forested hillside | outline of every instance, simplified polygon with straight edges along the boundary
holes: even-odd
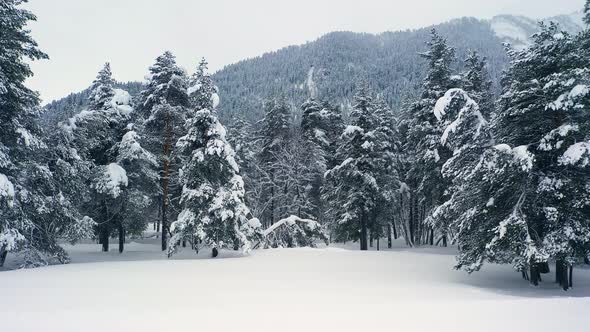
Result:
[[[423,50],[430,30],[435,27],[455,48],[459,59],[464,59],[469,50],[475,50],[487,59],[489,72],[494,86],[494,91],[498,94],[499,78],[508,61],[503,43],[509,43],[519,49],[530,44],[530,36],[539,30],[536,20],[520,16],[500,15],[489,21],[470,18],[464,18],[422,29],[374,34],[339,31],[327,34],[314,41],[298,46],[291,46],[250,59],[229,65],[215,73],[213,77],[224,97],[220,105],[220,118],[228,123],[236,115],[252,121],[260,120],[263,116],[262,105],[265,98],[282,95],[291,102],[294,110],[312,94],[316,97],[327,98],[349,110],[355,84],[359,78],[367,79],[375,90],[380,91],[384,100],[394,109],[398,109],[404,101],[413,98],[424,74],[424,64],[416,55]],[[52,126],[85,108],[89,89],[48,104],[43,118],[47,126]],[[562,15],[546,19],[556,21],[566,32],[577,33],[582,29],[581,12],[571,15]],[[134,96],[141,90],[141,82],[129,82],[118,86]],[[460,60],[455,66],[462,66]]]

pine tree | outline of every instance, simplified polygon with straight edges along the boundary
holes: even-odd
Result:
[[[119,252],[123,252],[125,238],[127,234],[140,234],[145,230],[147,225],[146,214],[153,202],[152,193],[157,192],[159,179],[158,174],[155,170],[157,166],[157,161],[155,156],[141,146],[141,139],[136,131],[128,130],[123,136],[116,146],[111,150],[116,157],[116,163],[124,169],[128,180],[124,197],[116,223],[119,239]]]
[[[259,231],[260,224],[258,220],[249,218],[250,212],[244,202],[244,186],[243,181],[239,174],[239,168],[234,158],[235,153],[227,142],[225,129],[219,122],[210,109],[204,109],[196,112],[195,116],[189,120],[189,131],[187,135],[179,138],[178,145],[182,152],[190,155],[189,162],[183,166],[181,179],[183,184],[183,190],[181,200],[182,211],[171,227],[173,235],[171,239],[168,251],[170,255],[175,251],[178,243],[183,239],[190,240],[193,244],[202,243],[212,248],[212,256],[216,257],[219,249],[242,247],[245,252],[249,251],[251,247],[251,239],[256,237]]]
[[[433,229],[427,230],[423,220],[439,205],[445,201],[446,190],[449,184],[442,178],[441,167],[453,153],[440,144],[440,138],[443,129],[432,111],[437,101],[450,89],[459,84],[451,77],[451,66],[455,59],[455,50],[448,46],[446,40],[433,29],[431,33],[431,41],[426,44],[431,48],[428,52],[419,55],[428,62],[428,70],[422,86],[422,92],[419,100],[410,105],[406,111],[406,119],[402,125],[405,138],[404,149],[407,154],[405,161],[408,165],[403,167],[404,171],[402,176],[409,200],[406,205],[409,212],[408,219],[404,224],[404,231],[407,244],[411,245],[420,244],[428,236],[428,242],[433,243]],[[443,245],[447,246],[447,234],[442,230],[438,230]]]
[[[436,208],[427,221],[434,229],[441,230],[443,234],[455,235],[461,224],[456,221],[461,220],[461,216],[468,201],[476,196],[469,186],[480,186],[480,183],[466,181],[471,178],[469,173],[477,166],[483,153],[492,143],[491,135],[488,121],[484,118],[478,103],[473,100],[467,92],[461,89],[450,89],[437,103],[433,111],[444,129],[440,139],[441,144],[453,152],[453,156],[446,161],[442,168],[442,174],[451,184],[448,190],[450,194],[448,200]]]
[[[487,71],[487,61],[485,58],[481,58],[477,51],[470,51],[465,61],[465,71],[463,74],[463,89],[478,105],[482,114],[485,118],[489,118],[492,114],[493,110],[493,105],[492,82]]]
[[[167,240],[169,231],[170,207],[177,197],[171,197],[178,182],[178,174],[179,165],[173,163],[173,156],[175,148],[175,143],[183,133],[184,124],[188,115],[189,99],[187,90],[188,80],[184,71],[177,66],[174,54],[166,52],[157,58],[155,63],[150,69],[150,79],[145,90],[141,94],[141,103],[140,110],[143,115],[143,119],[141,135],[147,140],[146,148],[157,157],[160,176],[160,203],[161,224],[162,250],[166,250],[168,246]]]
[[[68,198],[60,190],[61,173],[57,174],[59,160],[49,161],[54,150],[41,139],[43,132],[37,124],[39,112],[39,101],[38,94],[24,86],[25,81],[32,73],[25,59],[33,60],[48,59],[47,55],[41,51],[26,28],[27,22],[37,20],[33,14],[17,6],[27,1],[15,0],[1,0],[0,5],[0,177],[0,267],[4,264],[8,252],[24,251],[25,261],[23,266],[36,266],[49,263],[54,259],[62,263],[68,262],[67,253],[57,244],[60,237],[72,241],[87,234],[93,221],[79,217]]]
[[[261,180],[265,186],[263,197],[263,201],[268,202],[267,207],[264,214],[263,223],[268,226],[272,225],[277,220],[286,217],[284,209],[279,208],[280,204],[279,199],[284,189],[280,182],[280,175],[276,168],[282,148],[289,144],[291,133],[291,112],[283,97],[269,100],[264,104],[266,115],[262,122],[262,127],[259,132],[261,149],[258,158],[260,161],[261,169],[264,173]]]
[[[110,103],[114,95],[113,87],[115,83],[114,79],[112,77],[112,73],[111,68],[109,63],[106,63],[103,68],[98,74],[91,87],[91,92],[89,98],[89,108],[96,110],[102,109]]]
[[[590,0],[587,0],[584,9],[584,22],[589,25],[590,25]]]
[[[337,240],[358,239],[360,243],[360,250],[368,250],[369,240],[368,233],[375,223],[377,215],[377,204],[384,195],[385,185],[391,183],[383,180],[384,174],[391,170],[390,147],[389,143],[379,130],[379,119],[376,115],[376,105],[371,96],[366,83],[360,83],[355,99],[355,104],[351,115],[352,124],[345,129],[342,135],[342,141],[338,149],[337,153],[343,162],[328,171],[326,175],[327,180],[331,182],[334,190],[329,198],[337,217],[333,226]]]
[[[548,260],[556,260],[556,279],[566,290],[571,284],[571,268],[588,257],[590,240],[589,208],[590,200],[588,188],[590,156],[588,129],[590,121],[588,111],[590,101],[589,72],[584,67],[590,57],[587,47],[590,43],[587,32],[574,37],[560,31],[556,25],[542,26],[542,31],[534,36],[535,43],[528,50],[521,52],[511,51],[512,63],[503,80],[503,94],[499,102],[499,109],[493,125],[493,133],[497,145],[487,150],[477,165],[471,169],[466,181],[468,186],[461,218],[456,222],[460,225],[458,237],[460,253],[458,266],[471,271],[478,270],[484,262],[510,263],[535,285],[540,281],[540,274],[548,272]]]
[[[300,140],[295,140],[292,144],[299,153],[295,154],[295,161],[298,161],[299,165],[298,169],[303,170],[304,178],[300,183],[301,187],[305,189],[305,205],[308,206],[307,216],[298,214],[299,217],[308,218],[322,221],[324,217],[324,203],[322,199],[322,189],[324,185],[324,175],[327,165],[328,154],[332,143],[329,131],[330,129],[330,119],[328,118],[331,114],[322,104],[311,98],[301,106],[302,114],[300,135],[295,136]],[[302,197],[298,191],[296,197]]]
[[[199,64],[196,71],[190,79],[188,85],[189,83],[188,93],[190,100],[191,107],[197,110],[207,109],[212,110],[218,107],[219,99],[217,92],[217,88],[214,84],[213,81],[207,71],[208,69],[206,60],[203,58]]]
[[[127,92],[114,88],[114,82],[108,62],[97,76],[89,95],[90,107],[60,125],[65,136],[60,143],[61,135],[56,138],[58,144],[65,142],[65,147],[62,158],[69,160],[71,168],[79,170],[78,179],[92,189],[77,207],[98,222],[97,233],[103,251],[109,251],[109,239],[118,229],[119,241],[119,252],[123,251],[126,234],[140,234],[145,229],[147,221],[144,216],[149,200],[149,195],[156,190],[148,186],[142,191],[143,184],[153,179],[153,174],[147,165],[155,166],[154,158],[141,145],[137,133],[131,130],[134,110],[131,104],[131,97]],[[68,148],[76,152],[77,158],[68,157]]]

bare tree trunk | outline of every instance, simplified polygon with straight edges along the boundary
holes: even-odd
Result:
[[[563,289],[567,291],[569,289],[571,281],[571,274],[572,270],[570,268],[570,275],[568,278],[568,267],[565,261],[563,260],[557,260],[556,263],[556,281]]]
[[[161,247],[162,251],[165,251],[167,247],[168,223],[168,214],[167,216],[169,201],[169,180],[171,173],[170,162],[170,158],[172,147],[172,129],[169,112],[167,112],[166,115],[165,134],[163,150],[163,159],[162,188],[162,230],[161,237],[162,235]]]
[[[410,191],[410,218],[409,216],[410,221],[410,225],[409,230],[412,244],[415,245],[419,245],[419,239],[416,238],[416,232],[418,227],[417,204],[417,200],[414,193]]]
[[[212,257],[214,258],[218,256],[218,249],[214,247],[213,249],[212,247]]]
[[[119,222],[118,230],[119,236],[119,253],[121,253],[124,251],[125,235],[125,230],[122,222]]]
[[[534,285],[534,286],[538,286],[540,281],[540,274],[538,266],[538,264],[534,263],[534,262],[530,264],[530,283]]]
[[[275,200],[274,193],[275,189],[274,188],[274,184],[271,184],[271,198],[270,215],[271,213],[270,220],[270,225],[273,225],[275,221],[274,222],[275,206]],[[274,174],[271,174],[273,181],[274,183]]]
[[[109,250],[109,240],[110,230],[108,226],[108,224],[103,224],[102,226],[101,224],[100,235],[100,242],[102,245],[102,251],[104,252],[108,252]]]
[[[3,248],[1,249],[0,250],[0,267],[3,267],[7,257],[8,251]]]
[[[392,234],[393,228],[392,223],[388,223],[388,248],[391,249],[392,247]]]
[[[364,251],[368,250],[367,231],[367,221],[366,219],[364,209],[361,213],[360,224],[360,250]]]

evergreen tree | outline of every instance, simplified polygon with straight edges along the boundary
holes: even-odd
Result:
[[[525,52],[511,51],[512,63],[503,80],[504,90],[499,103],[499,110],[493,125],[493,130],[497,145],[485,152],[481,160],[470,172],[468,178],[470,197],[464,204],[462,217],[456,222],[460,225],[458,237],[460,252],[458,266],[471,271],[478,270],[485,261],[504,263],[510,263],[535,285],[540,281],[540,273],[546,273],[549,260],[556,260],[556,279],[566,290],[571,284],[571,268],[588,257],[590,240],[589,207],[589,180],[588,168],[590,152],[588,135],[590,91],[588,70],[582,69],[590,58],[590,54],[587,47],[590,43],[587,32],[574,37],[560,31],[556,25],[542,26],[542,32],[534,36],[535,43]]]
[[[368,250],[368,232],[376,218],[377,211],[376,206],[383,194],[385,181],[381,182],[384,171],[390,170],[391,163],[389,150],[389,143],[377,129],[379,125],[379,120],[375,115],[376,106],[370,94],[366,83],[361,83],[355,98],[355,104],[351,116],[353,123],[343,131],[341,144],[338,149],[337,153],[343,162],[327,172],[326,177],[332,184],[334,191],[330,196],[331,204],[340,208],[334,208],[338,216],[334,226],[337,240],[358,239],[360,243],[360,250]]]
[[[589,25],[590,25],[590,0],[587,0],[584,9],[584,22]]]
[[[98,74],[91,87],[91,92],[89,98],[89,108],[96,110],[102,109],[110,103],[114,95],[114,91],[113,89],[115,82],[112,77],[112,73],[111,68],[109,63],[106,63],[102,70]]]
[[[161,202],[160,206],[162,246],[162,250],[166,250],[168,246],[167,241],[169,230],[168,222],[171,211],[170,207],[177,197],[171,197],[178,182],[178,164],[173,163],[174,144],[183,133],[184,124],[188,115],[189,99],[187,90],[188,80],[184,71],[177,66],[174,54],[167,52],[157,58],[155,63],[150,69],[150,79],[145,90],[141,91],[141,103],[140,110],[143,114],[142,135],[147,141],[146,148],[157,157],[160,177],[160,187],[159,194]]]
[[[403,173],[404,188],[408,188],[409,201],[406,206],[409,212],[408,220],[404,227],[406,241],[409,245],[420,244],[425,238],[432,244],[434,235],[432,231],[425,228],[424,220],[433,209],[444,201],[448,184],[442,177],[441,168],[445,162],[453,153],[440,144],[440,138],[443,129],[432,111],[436,103],[447,91],[460,83],[455,81],[451,75],[451,66],[455,59],[455,50],[448,46],[446,40],[434,30],[431,30],[431,41],[426,44],[431,48],[428,52],[420,54],[428,63],[428,70],[422,86],[422,92],[419,100],[410,105],[406,112],[406,119],[402,125],[402,130],[407,137],[404,143],[404,149],[407,154],[405,160],[408,164]],[[442,230],[438,230],[443,245],[447,246],[447,234]]]
[[[119,143],[113,147],[113,153],[116,157],[116,163],[122,167],[125,171],[128,181],[116,223],[119,239],[119,252],[123,252],[124,248],[124,241],[127,234],[140,234],[146,229],[147,223],[146,214],[154,200],[151,194],[158,191],[159,178],[158,174],[155,170],[157,166],[157,161],[155,156],[141,146],[141,139],[136,131],[130,130],[124,134]]]
[[[264,173],[261,180],[265,186],[263,197],[263,201],[268,202],[263,219],[264,224],[269,226],[282,217],[286,217],[279,207],[279,198],[284,192],[284,188],[280,183],[280,175],[277,168],[277,164],[281,153],[282,147],[288,145],[291,135],[291,111],[283,97],[269,100],[264,104],[266,115],[262,122],[262,127],[259,132],[261,149],[258,157],[261,165],[261,169]]]
[[[474,192],[470,190],[469,186],[480,186],[480,183],[466,181],[471,178],[469,173],[475,168],[484,152],[492,143],[488,121],[484,117],[478,104],[472,99],[468,93],[461,89],[451,89],[435,104],[434,113],[444,129],[440,139],[441,144],[453,152],[453,156],[446,161],[442,168],[442,176],[452,184],[448,190],[450,194],[449,199],[437,208],[427,221],[434,229],[441,230],[443,234],[454,235],[461,224],[456,221],[461,219],[461,214],[468,201],[472,200],[476,196]],[[482,180],[477,177],[477,181]]]
[[[63,264],[69,260],[67,254],[58,244],[58,238],[65,238],[74,242],[78,237],[86,235],[93,221],[79,216],[68,199],[59,188],[62,173],[52,173],[58,170],[58,160],[47,162],[54,151],[40,137],[44,134],[37,124],[39,112],[38,106],[39,102],[38,94],[24,86],[25,80],[33,75],[25,59],[36,60],[49,58],[39,48],[25,27],[28,22],[36,20],[34,14],[17,7],[27,1],[17,0],[1,0],[0,5],[0,249],[0,267],[4,264],[8,252],[22,251],[25,255],[24,266],[36,266],[49,263],[48,259],[54,258]]]
[[[236,248],[241,247],[247,252],[251,247],[250,239],[255,238],[259,231],[260,224],[258,220],[249,218],[250,212],[244,202],[244,186],[243,181],[239,174],[239,168],[234,158],[235,153],[227,142],[225,129],[219,122],[210,109],[204,109],[196,112],[195,116],[189,120],[189,131],[187,135],[179,139],[178,145],[182,152],[190,155],[187,164],[183,165],[181,179],[183,183],[183,190],[181,200],[182,211],[171,227],[173,235],[170,242],[169,253],[173,254],[180,240],[187,239],[194,244],[201,243],[211,247],[213,251],[212,256],[216,257],[220,248]]]
[[[189,83],[188,93],[190,100],[191,107],[197,110],[207,109],[211,110],[217,108],[219,102],[219,98],[217,94],[217,88],[214,84],[213,81],[207,71],[207,66],[208,64],[203,57],[198,66],[196,71],[190,79],[188,85]]]
[[[493,103],[492,82],[487,71],[487,60],[484,58],[480,58],[478,51],[470,51],[465,61],[465,71],[463,74],[463,89],[478,105],[482,114],[485,118],[489,118],[492,114],[493,110]]]
[[[141,234],[146,226],[145,212],[150,202],[150,194],[157,190],[148,184],[153,182],[155,174],[149,167],[155,167],[155,158],[141,146],[138,134],[132,130],[133,126],[131,122],[135,112],[131,104],[131,96],[123,90],[115,89],[108,62],[97,76],[89,95],[91,107],[61,124],[65,138],[66,146],[75,151],[79,159],[70,158],[70,167],[80,170],[78,179],[92,189],[78,207],[98,222],[97,231],[103,251],[109,251],[109,239],[118,229],[119,241],[119,251],[123,252],[125,237],[129,234]]]

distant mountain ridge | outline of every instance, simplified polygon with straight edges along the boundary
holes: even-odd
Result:
[[[510,43],[515,49],[521,49],[530,46],[531,41],[530,37],[538,31],[539,21],[522,16],[506,15],[500,15],[491,19],[490,23],[497,36],[505,42]],[[581,11],[566,15],[561,15],[539,20],[546,23],[552,21],[558,23],[563,31],[573,34],[580,32],[584,27],[583,14]]]
[[[263,115],[262,105],[265,98],[281,94],[291,102],[294,109],[298,109],[302,102],[311,96],[329,100],[346,108],[350,106],[356,82],[361,78],[366,78],[375,90],[393,107],[398,108],[406,100],[411,100],[423,80],[424,62],[417,54],[427,49],[425,44],[429,39],[429,31],[434,27],[447,38],[450,45],[456,48],[458,61],[455,68],[460,72],[462,61],[470,49],[477,50],[488,59],[490,74],[497,88],[502,71],[508,62],[503,43],[509,43],[518,49],[530,45],[530,36],[539,30],[537,21],[522,16],[502,15],[489,20],[463,18],[420,29],[375,34],[346,32],[332,32],[306,44],[287,47],[226,66],[212,76],[219,87],[221,99],[220,118],[227,123],[236,115],[252,121],[260,119]],[[85,107],[84,91],[49,104],[44,116],[49,127]],[[582,13],[561,15],[541,21],[556,20],[565,31],[576,33],[583,29]],[[141,83],[131,81],[126,87],[133,96],[141,89]]]

